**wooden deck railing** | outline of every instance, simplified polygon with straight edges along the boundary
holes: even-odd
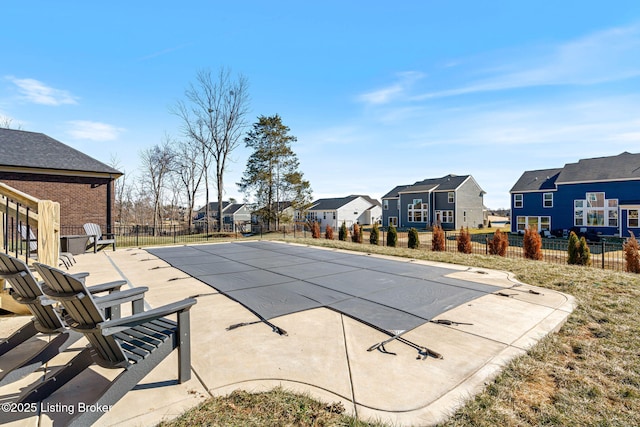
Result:
[[[0,237],[0,249],[6,253],[14,251],[16,256],[24,254],[27,259],[32,246],[29,231],[37,229],[37,257],[40,262],[53,266],[58,266],[60,238],[60,203],[47,200],[41,200],[20,191],[0,182],[0,226],[1,230]],[[27,231],[26,237],[21,236],[20,229],[23,225]],[[22,245],[26,238],[26,246]]]

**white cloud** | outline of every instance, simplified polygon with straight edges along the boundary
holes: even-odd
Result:
[[[120,133],[125,130],[108,124],[98,122],[78,120],[80,121],[71,121],[67,122],[70,126],[67,132],[72,138],[77,139],[100,141],[108,141],[117,139]]]
[[[538,86],[559,85],[589,85],[640,76],[640,25],[636,24],[628,27],[615,28],[593,33],[569,42],[540,49],[524,49],[514,54],[521,58],[494,65],[484,71],[492,76],[455,88],[421,94],[412,98],[414,101],[474,93]]]
[[[397,81],[389,86],[359,95],[357,99],[363,103],[377,105],[389,103],[405,93],[414,83],[423,78],[425,74],[415,71],[409,71],[407,72],[402,72],[397,74]]]
[[[16,85],[24,98],[31,102],[42,105],[57,106],[65,104],[77,104],[77,98],[67,91],[53,88],[48,86],[42,82],[37,80],[28,78],[20,79],[10,76],[6,78]]]

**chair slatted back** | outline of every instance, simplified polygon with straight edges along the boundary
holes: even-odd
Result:
[[[42,276],[46,284],[43,288],[46,295],[62,303],[71,319],[67,321],[70,328],[84,334],[96,352],[96,356],[103,360],[101,365],[118,366],[126,367],[129,363],[127,357],[117,340],[112,336],[104,336],[96,326],[106,320],[97,306],[91,294],[80,280],[56,268],[39,263],[34,263],[35,268]]]
[[[44,295],[41,288],[41,284],[35,278],[24,261],[0,252],[0,274],[10,283],[12,288],[17,296],[16,300],[26,306],[34,316],[36,329],[41,332],[46,333],[60,332],[65,329],[65,325],[52,305],[48,304],[43,304],[41,298]]]
[[[87,223],[82,226],[89,237],[89,243],[94,243],[93,239],[95,235],[96,240],[101,240],[102,235],[101,228],[98,224],[92,223]]]

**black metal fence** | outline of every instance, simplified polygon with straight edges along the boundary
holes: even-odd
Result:
[[[613,238],[610,240],[602,239],[598,242],[592,242],[588,243],[591,256],[591,267],[620,271],[624,271],[624,244],[622,239]],[[561,238],[541,238],[542,242],[541,252],[543,261],[559,264],[567,264],[568,256],[568,240]],[[493,233],[471,234],[471,253],[486,255],[490,253],[489,242],[493,237]],[[506,252],[505,257],[510,258],[525,258],[524,252],[523,235],[504,233],[508,236],[509,245]],[[459,231],[445,231],[445,252],[458,252],[457,240]],[[420,245],[418,250],[431,251],[432,245],[432,233],[428,231],[419,232],[419,239]],[[408,248],[408,231],[398,231],[396,247]],[[305,230],[295,233],[283,233],[285,238],[303,237],[312,238],[310,230]],[[387,246],[387,233],[386,229],[381,229],[378,241],[378,246]],[[370,232],[367,228],[362,234],[362,245],[370,245]],[[348,241],[352,241],[352,234],[348,234]],[[333,239],[338,239],[338,234],[336,230]],[[320,238],[325,240],[325,234],[321,234]]]
[[[307,224],[299,223],[282,227],[276,231],[269,231],[265,228],[254,225],[249,232],[232,231],[203,233],[196,227],[189,228],[178,225],[166,225],[156,228],[144,225],[115,226],[111,229],[118,247],[136,247],[175,244],[204,243],[218,239],[243,239],[249,237],[268,238],[269,236],[288,239],[311,238],[312,233]],[[623,239],[613,239],[589,243],[591,258],[591,266],[599,268],[620,271],[624,271],[624,256]],[[560,264],[567,264],[568,252],[568,240],[561,238],[542,238],[542,261]],[[489,240],[493,238],[493,232],[471,235],[472,253],[489,255]],[[515,234],[506,233],[510,243],[505,256],[509,258],[524,258],[523,236]],[[458,252],[457,239],[459,232],[455,231],[445,231],[445,252]],[[432,246],[432,232],[422,230],[419,234],[420,246],[418,250],[430,251]],[[61,235],[77,235],[84,234],[83,226],[61,228]],[[408,248],[408,232],[399,230],[396,247]],[[387,231],[383,227],[380,231],[378,246],[387,246]],[[370,245],[370,229],[366,228],[362,233],[362,245]],[[338,230],[334,230],[333,240],[338,240]],[[352,241],[352,233],[350,232],[347,240]],[[320,238],[325,239],[324,229]]]

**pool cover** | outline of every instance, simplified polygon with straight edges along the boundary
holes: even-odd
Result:
[[[398,334],[426,323],[445,311],[500,289],[495,286],[445,277],[455,270],[450,269],[324,249],[262,241],[148,249],[150,253],[162,259],[174,267],[196,278],[243,305],[264,320],[315,308],[324,307],[337,311],[364,323],[393,334]]]

